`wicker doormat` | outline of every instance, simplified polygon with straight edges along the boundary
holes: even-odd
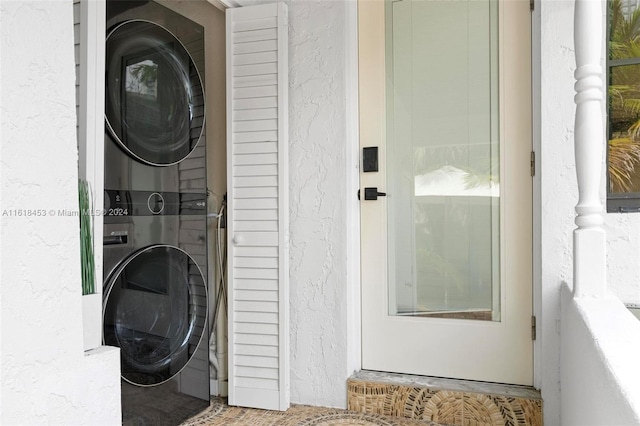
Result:
[[[542,399],[478,393],[469,391],[454,391],[426,388],[428,387],[371,382],[355,379],[348,379],[348,408],[352,410],[436,422],[451,425],[514,426],[542,426]]]
[[[317,426],[360,425],[407,426],[440,426],[436,423],[372,414],[328,408],[294,405],[285,412],[252,409],[228,406],[223,398],[213,398],[210,408],[180,425],[183,426],[245,425],[250,426]]]

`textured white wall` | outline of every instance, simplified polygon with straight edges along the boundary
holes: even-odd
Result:
[[[607,284],[609,289],[625,303],[630,304],[640,305],[640,216],[637,212],[630,214],[606,214],[605,229],[607,233]]]
[[[296,0],[289,2],[290,32],[290,218],[290,267],[291,401],[295,403],[311,403],[315,405],[344,407],[346,403],[348,306],[347,301],[347,227],[345,215],[346,207],[346,121],[345,56],[346,40],[345,29],[346,9],[345,2]]]
[[[544,423],[552,425],[560,424],[560,288],[561,281],[570,281],[572,273],[572,231],[574,227],[574,208],[577,201],[577,188],[573,144],[574,103],[573,74],[575,67],[573,44],[573,1],[543,1],[538,4],[541,9],[541,84],[541,107],[540,150],[538,157],[540,168],[541,202],[540,206],[541,228],[540,240],[541,244],[541,322],[539,326],[540,346],[540,383],[544,405]]]
[[[72,1],[4,2],[0,3],[2,56],[1,87],[2,141],[0,158],[2,203],[0,220],[2,253],[1,288],[2,341],[0,358],[2,363],[2,408],[0,424],[120,424],[120,401],[119,358],[117,350],[102,348],[85,354],[83,350],[78,223],[78,216],[61,216],[57,210],[77,210],[77,161]],[[44,216],[29,216],[24,209],[40,210]]]
[[[581,426],[590,425],[640,425],[640,371],[637,367],[637,361],[640,354],[640,323],[616,298],[596,299],[591,298],[573,299],[569,285],[562,285],[562,308],[561,393],[561,424]]]

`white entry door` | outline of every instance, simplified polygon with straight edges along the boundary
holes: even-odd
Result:
[[[360,139],[363,150],[361,174],[363,369],[526,385],[533,384],[532,305],[532,243],[531,112],[530,13],[528,0],[359,0],[359,22]]]

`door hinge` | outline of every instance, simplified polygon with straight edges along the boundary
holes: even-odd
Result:
[[[535,2],[534,0],[530,0],[530,11],[533,12],[535,8]]]
[[[531,318],[531,336],[532,340],[536,340],[537,329],[536,324],[536,318],[537,317],[533,316]]]
[[[534,151],[531,151],[530,158],[531,177],[535,176],[536,157]]]

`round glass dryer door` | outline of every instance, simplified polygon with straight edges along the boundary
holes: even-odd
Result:
[[[166,245],[154,245],[135,252],[119,265],[106,284],[103,310],[104,338],[105,345],[120,347],[122,377],[132,384],[142,386],[154,386],[165,382],[180,372],[187,364],[195,352],[206,329],[207,303],[206,287],[202,273],[192,258],[179,248]]]
[[[118,144],[130,155],[141,162],[156,166],[166,166],[178,163],[189,155],[195,148],[203,132],[204,127],[205,105],[202,81],[194,62],[183,44],[171,33],[163,27],[147,21],[133,20],[120,24],[109,33],[106,40],[106,123],[108,131]]]

